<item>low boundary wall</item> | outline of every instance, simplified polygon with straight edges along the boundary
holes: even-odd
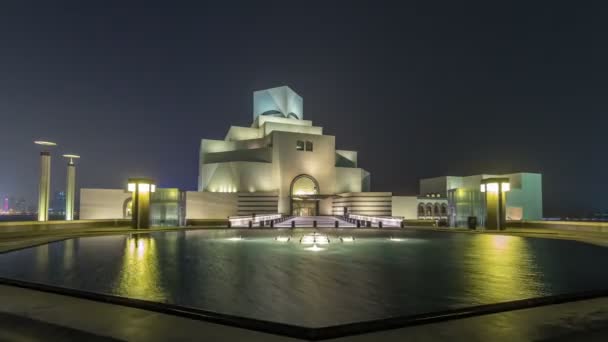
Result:
[[[604,233],[608,233],[608,222],[589,222],[567,221],[507,221],[507,228],[541,228],[561,230]]]
[[[131,219],[113,219],[111,220],[85,220],[63,221],[45,221],[47,222],[29,221],[3,222],[0,223],[0,234],[5,233],[15,233],[38,232],[48,232],[73,229],[96,228],[123,227],[129,227],[131,223]]]

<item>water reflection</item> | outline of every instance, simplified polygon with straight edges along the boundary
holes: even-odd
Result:
[[[531,252],[528,240],[520,237],[503,235],[490,235],[482,234],[473,238],[467,252],[467,262],[472,272],[469,272],[467,278],[469,291],[475,294],[479,303],[483,303],[504,301],[515,298],[527,298],[545,295],[540,280],[540,275],[537,269],[534,258]]]
[[[155,239],[148,234],[139,234],[130,236],[125,239],[125,250],[123,255],[122,266],[119,272],[117,284],[117,291],[122,295],[129,297],[149,299],[159,301],[165,301],[166,297],[162,288],[161,281],[162,276],[158,258]]]
[[[68,239],[63,242],[63,246],[62,250],[63,254],[63,261],[62,265],[65,271],[71,270],[74,265],[75,261],[75,251],[77,243],[78,242],[74,239]]]
[[[39,245],[35,250],[35,267],[38,274],[46,276],[49,270],[49,244]]]
[[[329,243],[322,252],[313,253],[297,241],[310,230],[290,232],[292,242],[276,243],[277,232],[224,231],[205,231],[197,230],[149,234],[89,237],[63,241],[0,255],[0,276],[153,301],[167,302],[224,313],[307,326],[322,326],[499,302],[552,294],[567,293],[608,286],[608,275],[598,267],[581,267],[593,259],[599,266],[608,260],[608,250],[570,241],[522,238],[513,236],[470,234],[447,234],[439,232],[348,232],[355,235],[356,243]],[[232,242],[228,238],[242,235],[244,241]],[[403,241],[389,241],[390,235]],[[568,258],[562,258],[564,251],[568,252]]]

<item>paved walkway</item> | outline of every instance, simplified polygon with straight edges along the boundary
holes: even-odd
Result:
[[[9,286],[0,285],[0,340],[21,341],[229,341],[296,341],[296,339],[221,325],[123,306],[110,304]],[[608,298],[596,299],[493,314],[335,339],[332,341],[437,341],[608,341]]]

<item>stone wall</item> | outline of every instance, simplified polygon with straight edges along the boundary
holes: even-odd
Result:
[[[5,233],[15,233],[38,232],[47,232],[61,230],[95,228],[125,227],[129,227],[132,221],[128,219],[116,219],[114,220],[85,220],[63,221],[52,221],[42,222],[32,221],[10,222],[0,222],[0,234]]]

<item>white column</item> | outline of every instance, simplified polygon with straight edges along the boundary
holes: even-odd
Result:
[[[76,170],[74,162],[70,159],[68,163],[67,169],[66,188],[66,195],[65,216],[65,220],[70,221],[74,219],[74,210],[75,188],[75,182]]]
[[[41,168],[39,188],[38,211],[38,221],[48,221],[48,215],[50,192],[50,167],[51,159],[50,152],[46,151],[40,152]]]

